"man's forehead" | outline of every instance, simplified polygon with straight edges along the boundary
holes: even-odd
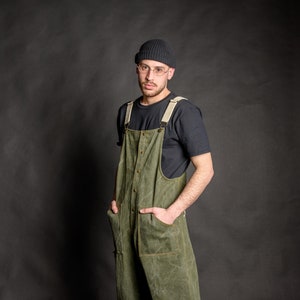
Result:
[[[158,67],[164,66],[162,67],[167,67],[169,66],[161,62],[153,60],[148,60],[144,59],[146,60],[141,60],[140,63],[145,64],[152,67],[156,67],[160,66]]]

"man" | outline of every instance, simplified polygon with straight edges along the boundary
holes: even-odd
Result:
[[[114,236],[118,299],[127,300],[144,299],[177,300],[195,300],[200,298],[197,269],[193,251],[190,241],[184,212],[196,201],[210,181],[213,175],[212,161],[207,137],[199,109],[189,101],[178,97],[168,89],[168,81],[174,76],[176,61],[172,50],[165,40],[155,39],[143,43],[135,57],[136,69],[142,96],[135,100],[124,104],[119,110],[118,119],[119,145],[122,146],[116,181],[115,193],[108,214]],[[190,180],[186,183],[186,170],[191,160],[195,168]]]

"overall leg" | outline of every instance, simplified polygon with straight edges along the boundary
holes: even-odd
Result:
[[[131,252],[131,254],[127,253],[117,254],[116,259],[116,266],[117,288],[117,300],[152,300],[147,281],[144,271],[140,262],[136,255]]]
[[[141,241],[143,246],[143,240],[142,235],[145,235],[145,241],[149,241],[149,239],[158,240],[157,248],[146,249],[140,248],[142,265],[143,265],[153,300],[200,300],[200,294],[197,267],[184,216],[180,216],[176,221],[176,226],[171,226],[165,225],[156,221],[155,226],[152,226],[151,231],[140,229]],[[163,226],[167,227],[163,232]]]

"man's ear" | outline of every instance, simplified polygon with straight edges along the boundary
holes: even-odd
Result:
[[[168,80],[172,79],[172,77],[173,77],[175,72],[175,68],[169,68],[168,73]]]

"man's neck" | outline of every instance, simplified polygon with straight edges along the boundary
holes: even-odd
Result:
[[[154,96],[155,97],[143,95],[143,97],[140,103],[146,106],[151,105],[160,101],[166,98],[170,93],[170,92],[167,88],[166,90],[158,95]]]

